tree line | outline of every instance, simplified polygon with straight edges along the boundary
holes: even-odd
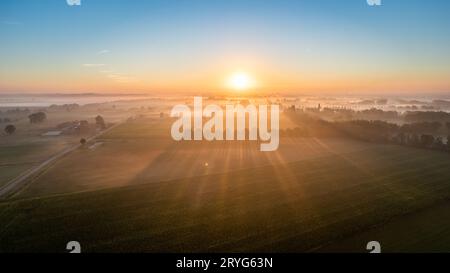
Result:
[[[31,114],[28,116],[30,124],[37,124],[42,123],[47,120],[47,116],[45,112],[38,112],[36,113]],[[106,122],[102,116],[99,115],[95,117],[95,119],[97,128],[103,130],[107,128]],[[11,124],[9,124],[4,127],[4,131],[7,135],[11,135],[15,133],[17,129],[15,125]],[[7,118],[7,122],[10,122],[9,118],[8,120]]]
[[[450,122],[450,113],[439,111],[408,111],[403,113],[395,111],[387,111],[375,108],[356,111],[356,110],[345,108],[333,108],[327,107],[321,108],[320,105],[316,108],[307,108],[299,109],[294,106],[287,107],[286,112],[314,115],[313,116],[328,120],[382,120],[386,121],[411,123],[418,122]]]
[[[280,136],[289,137],[345,137],[360,140],[379,143],[389,143],[408,146],[436,149],[450,151],[450,123],[430,122],[424,122],[410,123],[401,125],[377,120],[373,121],[367,120],[334,121],[327,121],[309,116],[305,114],[298,114],[294,117],[297,127],[280,130]],[[448,133],[446,140],[441,136],[443,131]]]

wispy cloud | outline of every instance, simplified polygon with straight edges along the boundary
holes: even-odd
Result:
[[[106,76],[111,79],[112,79],[117,82],[122,83],[128,83],[134,81],[134,78],[129,76],[119,74],[115,73],[116,74],[110,74]]]
[[[86,63],[82,65],[85,67],[101,67],[105,66],[105,64],[97,63]]]
[[[110,79],[118,83],[128,83],[136,81],[136,78],[119,72],[114,69],[110,68],[110,66],[106,64],[100,63],[87,63],[83,64],[84,67],[93,68],[93,69],[97,68],[99,73],[103,74],[106,78]]]
[[[110,53],[110,50],[106,49],[102,50],[101,50],[97,53],[100,55],[102,55]]]
[[[105,74],[109,74],[115,72],[111,70],[101,70],[98,72]]]

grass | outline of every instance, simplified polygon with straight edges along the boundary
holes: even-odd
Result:
[[[27,117],[22,117],[19,121],[10,122],[17,127],[17,131],[11,137],[0,133],[0,187],[32,167],[63,150],[65,148],[78,143],[81,137],[87,138],[89,135],[67,135],[55,137],[43,137],[42,134],[50,130],[55,130],[55,126],[63,122],[84,119],[88,119],[91,123],[95,122],[94,119],[98,112],[94,111],[72,112],[61,111],[56,113],[52,112],[47,114],[48,118],[46,121],[40,124],[30,124]],[[105,118],[108,122],[116,122],[124,118],[126,114],[109,112],[104,114]]]
[[[141,118],[136,121],[127,122],[118,127],[111,131],[105,134],[100,138],[108,140],[127,139],[153,139],[159,137],[170,138],[170,130],[173,119],[163,119],[163,120],[151,118]]]
[[[12,165],[0,166],[0,187],[6,184],[7,183],[12,179],[18,176],[22,173],[32,168],[33,164],[20,164],[18,165]]]
[[[319,142],[315,139],[298,139],[284,141],[277,153],[264,154],[259,151],[259,146],[255,143],[242,142],[228,143],[224,142],[208,143],[178,143],[162,138],[143,139],[139,138],[134,139],[116,138],[112,139],[102,138],[103,144],[94,150],[86,149],[81,149],[64,158],[40,176],[41,177],[19,193],[19,197],[31,197],[74,192],[165,181],[234,171],[264,166],[281,165],[292,162],[344,153],[369,149],[378,146],[358,143],[342,140],[328,140]]]
[[[0,204],[0,252],[33,251],[64,252],[67,241],[78,240],[86,252],[138,252],[242,252],[246,251],[283,252],[311,251],[368,231],[377,226],[386,226],[397,221],[397,234],[409,228],[410,222],[400,220],[425,208],[444,202],[450,197],[450,157],[444,153],[393,146],[371,145],[362,150],[343,152],[333,148],[330,153],[295,161],[287,161],[269,166],[256,166],[220,174],[211,174],[175,180],[92,191],[12,200]],[[401,250],[418,251],[430,242],[426,236],[422,236],[417,243]],[[366,240],[370,237],[365,236],[353,243],[355,251],[365,251]],[[314,149],[331,145],[321,140],[316,140]],[[432,224],[424,226],[423,234],[433,233],[434,228]],[[448,235],[449,224],[439,228]],[[141,176],[142,183],[146,181],[146,176]],[[434,217],[443,217],[442,211]],[[93,167],[92,176],[98,175]],[[390,251],[388,244],[383,250]],[[61,167],[56,165],[54,171]]]
[[[375,227],[341,240],[338,240],[322,247],[317,251],[326,252],[361,252],[361,243],[376,240],[381,244],[383,250],[396,253],[407,252],[424,252],[431,253],[450,252],[450,219],[448,216],[450,213],[450,202],[447,201],[442,204],[426,208],[417,212],[397,218],[385,225]]]
[[[450,191],[450,156],[446,153],[395,146],[373,144],[342,139],[284,138],[276,153],[261,153],[256,142],[172,142],[168,134],[169,121],[142,118],[123,124],[96,140],[103,143],[95,149],[79,149],[49,168],[11,200],[0,203],[0,252],[64,252],[66,243],[73,240],[79,241],[84,252],[247,252],[353,251],[364,252],[367,241],[380,240],[384,251],[449,251],[450,225],[448,218]],[[0,161],[9,166],[0,166],[0,178],[20,172],[21,164],[35,160],[61,148],[53,142],[17,141],[0,150]]]
[[[71,140],[65,139],[58,139],[30,138],[27,140],[17,140],[13,143],[1,144],[0,147],[0,186],[1,186],[42,161],[61,150],[69,144]]]

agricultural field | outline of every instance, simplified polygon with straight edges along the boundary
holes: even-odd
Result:
[[[346,251],[366,252],[366,242],[374,240],[386,241],[383,251],[420,251],[433,248],[440,234],[449,234],[450,223],[445,220],[450,194],[450,158],[447,153],[398,146],[374,144],[340,139],[292,138],[282,139],[279,151],[260,157],[257,144],[236,142],[235,144],[211,143],[206,147],[197,143],[175,143],[165,137],[166,122],[150,118],[135,120],[120,126],[97,139],[93,148],[80,149],[62,159],[11,199],[0,203],[0,251],[64,252],[66,243],[70,240],[80,241],[85,252],[267,252]],[[414,243],[401,245],[405,237],[415,237]],[[431,222],[425,219],[440,219],[438,230]],[[420,228],[409,228],[418,221],[423,223]],[[450,251],[442,243],[440,251]]]
[[[433,253],[450,252],[449,248],[450,242],[450,219],[448,216],[450,213],[450,202],[446,201],[439,205],[428,207],[415,213],[410,214],[391,221],[385,225],[381,225],[368,230],[331,243],[320,248],[316,251],[325,252],[360,252],[361,242],[367,242],[376,238],[381,244],[383,249],[387,249],[391,252],[404,252]]]
[[[232,171],[262,166],[281,165],[291,162],[327,156],[337,153],[345,153],[364,150],[372,146],[365,143],[341,139],[330,139],[322,140],[311,138],[301,138],[283,139],[279,149],[273,153],[260,153],[259,143],[246,141],[216,142],[176,142],[172,140],[170,133],[171,119],[140,118],[133,121],[127,122],[96,139],[95,143],[74,152],[69,156],[60,160],[56,165],[49,169],[36,180],[18,194],[19,197],[30,197],[74,192],[140,184],[151,183]]]
[[[4,139],[0,145],[0,187],[23,172],[37,165],[42,161],[51,156],[57,153],[66,147],[78,142],[80,138],[65,137],[61,137],[57,139],[38,136],[27,136],[23,137],[7,137],[10,139]]]
[[[117,102],[109,104],[99,104],[103,106],[86,106],[81,109],[71,111],[59,110],[47,110],[39,108],[30,108],[29,113],[45,110],[47,118],[44,122],[32,124],[31,125],[26,113],[14,114],[6,114],[7,108],[0,108],[4,113],[10,120],[10,122],[4,123],[0,123],[1,128],[0,137],[0,187],[4,185],[21,174],[31,169],[47,159],[72,146],[78,144],[81,138],[88,138],[97,133],[94,129],[86,132],[69,134],[64,134],[56,136],[46,136],[45,134],[50,131],[58,131],[57,126],[63,123],[82,120],[87,120],[93,127],[95,123],[95,117],[100,114],[109,125],[122,122],[131,116],[139,115],[150,113],[147,108],[135,110],[129,110],[132,104],[124,102]],[[8,135],[3,132],[4,128],[7,124],[11,124],[15,126],[16,130],[13,135]]]

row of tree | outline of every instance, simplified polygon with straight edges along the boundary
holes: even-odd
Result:
[[[449,144],[450,134],[445,141],[443,137],[436,136],[438,132],[441,128],[443,124],[436,122],[424,122],[400,125],[395,124],[382,121],[375,121],[359,120],[339,122],[330,122],[304,115],[305,116],[298,116],[296,121],[298,127],[290,129],[285,129],[280,131],[280,136],[297,137],[346,137],[366,141],[381,143],[391,143],[411,146],[446,150],[450,148]]]
[[[355,110],[347,108],[320,107],[320,103],[318,107],[298,109],[293,105],[285,109],[285,111],[291,113],[293,112],[310,114],[322,119],[333,120],[374,120],[393,121],[409,123],[420,122],[450,122],[450,113],[439,111],[408,111],[403,113],[395,111],[387,111],[375,108],[360,110]]]
[[[401,133],[389,139],[391,142],[397,144],[418,147],[450,150],[450,134],[445,142],[441,136],[436,137],[432,135],[426,134],[419,135],[417,134],[409,134]]]
[[[14,108],[16,109],[9,109],[5,111],[4,112],[0,110],[0,114],[4,113],[9,114],[16,114],[14,115],[21,114],[26,114],[30,113],[30,110],[27,108],[23,109],[19,108]]]
[[[46,114],[43,112],[40,112],[29,115],[29,119],[31,124],[41,123],[45,121],[47,118]],[[98,115],[95,119],[97,128],[99,128],[102,130],[106,129],[106,124],[104,119],[102,116]],[[9,124],[4,129],[4,131],[7,135],[11,135],[15,133],[16,129],[15,125]]]
[[[39,112],[29,115],[28,117],[31,124],[41,123],[45,121],[47,119],[47,115],[43,112]],[[15,133],[16,129],[15,125],[9,124],[4,129],[4,130],[7,135],[11,135]],[[0,119],[0,124],[3,120],[3,122],[10,122],[11,120],[6,118],[4,120]]]

